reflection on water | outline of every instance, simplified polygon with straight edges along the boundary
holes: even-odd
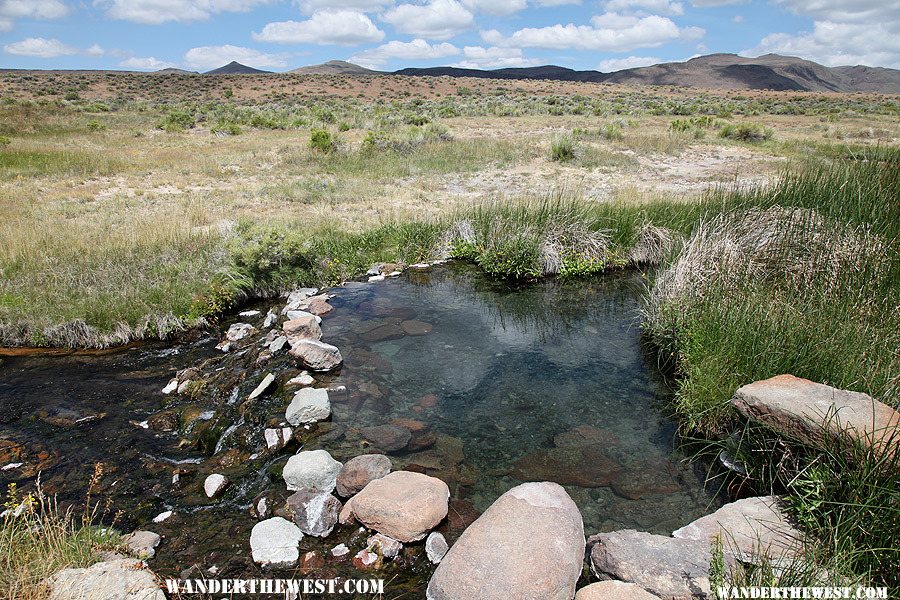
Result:
[[[325,448],[341,461],[377,448],[388,449],[395,466],[439,476],[452,488],[451,516],[444,529],[451,539],[503,492],[524,480],[552,480],[563,484],[581,509],[587,534],[629,527],[666,534],[710,510],[713,502],[696,473],[682,466],[674,449],[674,427],[658,411],[662,384],[639,344],[640,273],[616,274],[574,284],[552,282],[516,287],[489,280],[466,265],[450,265],[427,272],[408,272],[399,279],[370,284],[353,283],[334,291],[333,312],[323,318],[324,340],[341,347],[346,362],[339,374],[319,378],[317,385],[347,389],[332,393],[333,420],[302,434],[306,449]],[[45,488],[66,500],[79,500],[94,461],[107,463],[104,492],[127,514],[123,526],[153,528],[166,538],[153,566],[174,575],[193,564],[245,575],[252,571],[247,541],[253,521],[245,509],[256,495],[267,490],[284,493],[278,470],[294,447],[274,456],[264,452],[262,428],[279,424],[293,391],[283,386],[298,370],[286,353],[261,361],[258,343],[225,356],[213,349],[214,339],[172,346],[155,344],[114,353],[55,356],[7,356],[0,365],[0,466],[21,461],[23,466],[0,472],[0,482],[18,480],[26,487],[42,468]],[[165,397],[159,392],[176,370],[197,366],[192,396]],[[221,501],[211,502],[199,491],[206,473],[225,472],[234,483]],[[430,567],[413,556],[396,582],[401,589],[420,590]],[[244,400],[267,371],[278,376],[278,390],[248,404]],[[301,548],[326,548],[352,540],[353,529],[341,528],[325,541],[305,539]],[[154,515],[173,507],[177,515],[164,523],[149,523]],[[345,573],[347,565],[327,565],[321,574]]]

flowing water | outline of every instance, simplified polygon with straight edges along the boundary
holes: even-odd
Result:
[[[614,274],[571,284],[551,281],[517,287],[488,279],[468,265],[451,264],[377,283],[351,283],[331,291],[334,310],[323,318],[324,340],[341,348],[346,361],[339,373],[317,377],[317,386],[332,388],[333,419],[298,433],[304,449],[326,448],[339,461],[392,445],[398,427],[413,434],[408,446],[389,452],[395,467],[425,472],[447,482],[452,493],[450,514],[442,529],[451,541],[504,491],[527,480],[552,480],[564,485],[583,513],[586,535],[625,527],[665,534],[716,508],[700,474],[685,466],[675,447],[674,426],[659,410],[665,388],[652,359],[640,345],[639,314],[642,275],[638,272]],[[239,349],[225,355],[214,348],[218,340],[208,337],[171,344],[149,344],[116,351],[41,355],[7,353],[0,361],[0,469],[0,482],[27,488],[40,476],[44,489],[67,503],[81,503],[95,462],[105,463],[98,492],[107,523],[121,510],[117,527],[152,529],[165,537],[151,566],[164,575],[217,572],[218,576],[251,576],[258,571],[249,558],[249,531],[255,521],[247,509],[259,493],[286,496],[279,470],[298,444],[274,454],[266,452],[261,429],[281,424],[293,391],[284,384],[300,371],[286,352],[269,357],[260,344],[264,329]],[[389,597],[419,597],[431,569],[415,545],[385,570]],[[324,540],[305,537],[300,548],[324,551],[341,542],[361,548],[366,538],[354,528],[340,527]],[[225,473],[233,483],[220,500],[210,501],[202,492],[203,479],[211,472]],[[178,370],[194,367],[194,383],[181,394],[165,396],[160,391]],[[252,402],[245,399],[268,372],[277,376],[277,388]],[[314,571],[315,576],[353,575],[349,564],[330,562]],[[261,315],[240,319],[260,328],[268,305],[260,305]],[[160,524],[150,520],[166,509],[176,514]]]

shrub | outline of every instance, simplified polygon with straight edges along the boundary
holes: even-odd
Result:
[[[242,133],[242,129],[235,121],[220,121],[211,129],[211,133],[225,135],[239,135]]]
[[[719,134],[723,138],[732,139],[747,142],[759,142],[768,140],[773,137],[773,129],[754,123],[743,123],[739,124],[727,124],[722,127]]]
[[[327,153],[333,152],[337,146],[337,142],[334,135],[324,129],[313,129],[310,135],[309,148],[316,152]]]
[[[165,115],[161,122],[158,124],[158,128],[170,132],[179,132],[194,127],[196,121],[194,115],[182,110],[173,110]]]
[[[568,135],[564,135],[554,138],[551,142],[550,157],[552,161],[563,162],[572,161],[575,157],[575,143],[573,138]]]
[[[0,148],[5,148],[5,147],[10,145],[11,144],[11,140],[9,137],[0,135]]]
[[[87,124],[87,128],[91,131],[95,132],[105,130],[106,126],[102,123],[96,120],[90,120]]]

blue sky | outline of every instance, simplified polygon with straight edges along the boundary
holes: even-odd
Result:
[[[771,52],[799,56],[828,65],[862,64],[900,68],[900,0],[246,0],[0,0],[0,68],[72,68],[154,70],[170,66],[205,71],[235,60],[258,68],[280,71],[333,59],[348,60],[371,68],[389,70],[412,66],[454,65],[475,68],[513,67],[546,64],[607,71],[685,59],[701,54],[729,52],[752,56]]]

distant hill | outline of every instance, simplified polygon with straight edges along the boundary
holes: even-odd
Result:
[[[196,71],[190,71],[182,69],[170,67],[152,72],[153,74],[166,75],[176,75],[174,74],[183,75],[195,75],[200,74]]]
[[[447,67],[439,67],[419,69],[409,68],[396,71],[397,75],[427,76],[477,77],[500,79],[545,79],[569,81],[603,82],[630,85],[668,85],[688,87],[730,89],[760,89],[829,92],[872,92],[900,94],[900,70],[859,66],[826,67],[814,62],[798,58],[770,54],[754,58],[741,57],[734,54],[714,54],[680,62],[667,63],[606,73],[595,71],[579,71],[551,65],[534,67],[497,69],[488,71]]]
[[[320,64],[301,67],[289,71],[290,73],[307,74],[332,74],[355,75],[373,75],[382,74],[381,72],[368,69],[355,64],[344,61],[337,60],[333,60]]]
[[[259,74],[272,73],[269,71],[261,70],[241,64],[233,60],[232,62],[219,68],[205,72],[206,75],[215,75],[246,74]]]

